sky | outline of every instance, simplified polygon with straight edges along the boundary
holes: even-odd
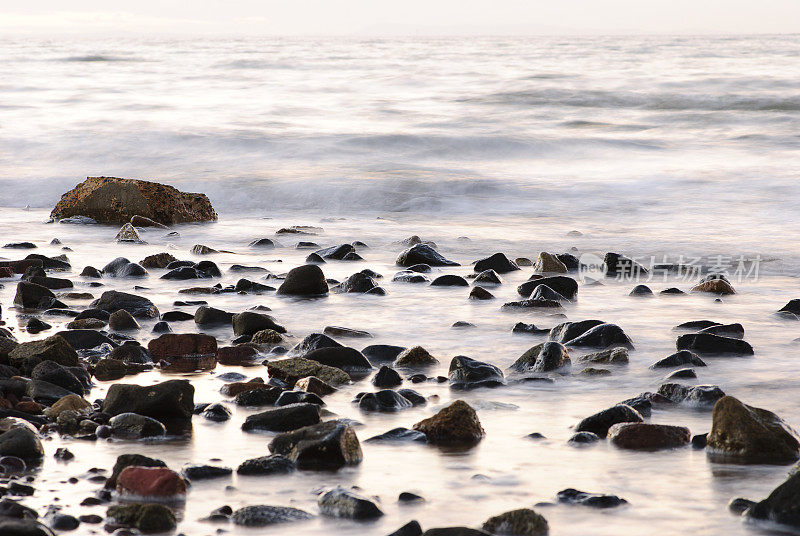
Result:
[[[383,0],[140,0],[123,2],[115,0],[0,0],[0,35],[53,35],[66,34],[89,35],[140,35],[144,34],[207,35],[534,35],[542,34],[711,34],[800,33],[800,0],[404,0],[391,2]]]

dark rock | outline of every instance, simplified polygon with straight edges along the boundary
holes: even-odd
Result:
[[[153,418],[147,417],[133,413],[122,413],[111,418],[108,425],[111,426],[112,435],[116,437],[128,439],[137,439],[141,438],[162,436],[166,434],[166,430],[163,424]]]
[[[706,363],[696,354],[688,350],[681,350],[653,363],[650,367],[651,369],[664,368],[679,367],[687,365],[696,366],[706,366]]]
[[[730,396],[724,396],[715,403],[712,418],[712,428],[707,438],[708,453],[720,459],[732,459],[752,463],[791,463],[800,458],[800,439],[795,431],[778,416],[765,409],[749,406]]]
[[[232,469],[228,467],[213,466],[209,465],[192,464],[184,467],[182,473],[185,477],[191,480],[203,480],[224,477],[232,474]]]
[[[560,343],[553,341],[548,342],[534,346],[528,350],[511,365],[510,369],[519,372],[548,372],[557,370],[570,364],[570,360],[568,350]]]
[[[583,419],[576,427],[577,432],[586,431],[595,433],[598,437],[605,438],[610,428],[615,424],[629,422],[644,422],[642,415],[630,406],[623,404],[619,404]]]
[[[387,536],[421,536],[423,532],[419,522],[412,520]]]
[[[17,284],[17,288],[13,303],[26,309],[46,309],[54,306],[57,300],[51,290],[43,286],[27,281],[21,281]]]
[[[153,268],[162,269],[167,267],[172,262],[176,261],[174,256],[165,252],[147,256],[139,264],[145,268]]]
[[[459,264],[445,258],[430,246],[426,244],[418,243],[401,253],[396,260],[396,265],[404,267],[409,267],[418,264],[426,264],[429,266],[458,266]]]
[[[303,427],[319,423],[320,419],[319,406],[312,404],[303,403],[305,404],[293,404],[268,410],[261,413],[248,416],[242,426],[242,431],[248,431],[261,430],[282,432],[293,431]]]
[[[415,346],[404,350],[398,355],[394,363],[394,366],[400,368],[418,368],[429,367],[437,364],[440,362],[435,358],[426,350],[420,346]]]
[[[305,511],[289,507],[261,505],[246,506],[235,511],[232,516],[233,523],[240,526],[257,527],[262,527],[282,523],[307,520],[312,518],[313,516]]]
[[[378,345],[371,345],[364,348],[361,352],[371,363],[389,363],[394,361],[397,357],[406,348],[398,346],[380,344]]]
[[[52,328],[52,325],[46,323],[35,317],[31,317],[28,321],[26,325],[26,330],[28,333],[35,334],[45,331]]]
[[[742,325],[738,323],[731,324],[712,326],[700,330],[700,333],[708,333],[721,336],[739,339],[743,338],[744,334],[744,329]]]
[[[119,525],[134,528],[144,533],[153,533],[166,532],[175,529],[177,525],[176,518],[172,510],[161,504],[152,503],[148,504],[131,504],[115,505],[108,508],[107,513],[107,520]]]
[[[531,296],[535,289],[541,285],[546,285],[556,292],[569,300],[573,300],[577,297],[578,289],[578,284],[576,280],[567,276],[553,276],[529,280],[517,287],[517,292],[522,296],[527,297]]]
[[[357,397],[358,404],[360,409],[365,411],[382,412],[393,412],[412,407],[412,403],[400,394],[390,389],[386,389],[373,393],[363,393]]]
[[[73,348],[64,337],[58,334],[45,339],[27,342],[16,345],[8,354],[8,358],[10,365],[19,368],[28,358],[37,358],[43,360],[50,360],[64,366],[77,366],[79,363],[77,354]]]
[[[602,509],[616,507],[627,503],[626,500],[614,495],[608,495],[584,492],[572,488],[561,491],[557,495],[558,502],[566,504],[579,505]]]
[[[389,388],[401,385],[403,380],[397,371],[387,366],[382,366],[372,379],[373,385],[380,388]]]
[[[482,529],[491,534],[504,534],[518,536],[547,536],[549,531],[548,523],[544,517],[533,510],[528,508],[513,510],[490,518],[483,524]]]
[[[201,416],[208,420],[215,422],[223,422],[229,420],[231,416],[231,412],[226,407],[218,403],[207,405],[201,414]]]
[[[652,290],[646,285],[642,284],[635,286],[632,290],[629,295],[632,296],[653,296],[654,294]]]
[[[354,348],[339,346],[341,347],[325,347],[316,349],[305,354],[304,358],[310,360],[329,366],[338,368],[348,372],[359,372],[369,370],[373,367],[363,354]]]
[[[501,370],[497,367],[493,365],[475,360],[465,356],[456,356],[451,361],[449,368],[449,379],[451,383],[451,388],[464,390],[482,387],[497,387],[505,384],[504,376]]]
[[[266,238],[261,238],[250,242],[249,247],[253,248],[274,249],[276,245],[274,241],[270,239]]]
[[[400,427],[401,428],[395,428],[384,433],[367,439],[366,442],[427,442],[427,436],[423,433],[418,431]]]
[[[477,443],[485,436],[485,432],[474,409],[464,401],[456,400],[433,416],[415,424],[412,428],[425,434],[429,442],[443,444],[466,444]]]
[[[326,516],[359,520],[381,517],[383,513],[374,502],[352,491],[337,487],[322,494],[318,499],[318,505],[322,514]]]
[[[108,312],[113,313],[119,310],[125,310],[136,318],[155,318],[159,316],[159,311],[149,299],[140,296],[112,290],[103,293],[99,299],[91,303],[91,306]]]
[[[574,445],[591,444],[599,441],[599,437],[593,432],[584,431],[573,434],[568,441],[568,443]]]
[[[560,302],[568,302],[569,300],[565,297],[559,293],[549,287],[549,286],[543,284],[536,287],[530,296],[530,300],[544,300]]]
[[[108,321],[109,327],[113,330],[119,331],[132,330],[137,330],[141,327],[132,315],[123,308],[112,313]]]
[[[44,449],[41,441],[36,433],[25,427],[17,427],[0,434],[0,456],[12,456],[23,459],[27,465],[38,465],[44,456]]]
[[[318,296],[328,294],[328,286],[323,272],[318,266],[310,264],[294,268],[288,272],[284,281],[278,289],[277,294],[282,295]]]
[[[305,377],[314,376],[326,383],[333,386],[338,386],[344,384],[349,383],[350,379],[347,373],[338,368],[325,365],[313,360],[298,357],[294,358],[284,359],[269,362],[267,366],[270,377],[279,379],[286,382],[290,386],[294,385],[297,381]]]
[[[691,437],[690,429],[683,427],[658,424],[640,423],[620,423],[613,426],[609,429],[608,436],[609,442],[620,448],[635,450],[652,450],[681,447],[689,444]]]
[[[123,413],[135,413],[161,420],[166,419],[191,419],[194,405],[194,388],[188,380],[171,380],[157,384],[144,386],[126,384],[114,384],[109,388],[101,410],[113,416]]]
[[[281,455],[270,455],[247,460],[240,464],[236,471],[238,475],[259,476],[290,473],[296,470],[294,462]]]
[[[277,402],[283,390],[277,387],[271,387],[263,385],[257,388],[238,393],[234,398],[234,403],[239,406],[253,407],[273,405]]]
[[[487,270],[493,270],[497,273],[501,274],[515,271],[520,269],[514,262],[510,260],[502,253],[495,253],[489,257],[478,260],[474,266],[474,271],[477,273],[483,272]]]
[[[102,274],[111,277],[119,278],[136,277],[143,277],[149,274],[146,269],[139,265],[128,260],[127,258],[121,257],[115,259],[103,267]]]
[[[349,424],[339,421],[328,421],[291,432],[277,435],[269,444],[269,450],[274,453],[284,455],[295,463],[299,469],[333,470],[348,465],[355,465],[361,462],[363,455],[355,431]]]
[[[730,355],[753,355],[754,353],[752,346],[744,340],[707,333],[697,333],[695,334],[688,334],[679,336],[676,342],[676,346],[678,350],[691,350],[701,355],[727,354]]]
[[[648,273],[648,271],[645,267],[631,259],[617,253],[609,252],[604,255],[604,264],[606,268],[606,275],[611,276],[616,276],[630,279]]]
[[[408,270],[403,270],[395,274],[392,279],[393,282],[420,283],[425,283],[430,281],[430,279],[424,275]]]
[[[474,287],[470,292],[469,299],[478,300],[487,300],[494,299],[494,295],[489,292],[481,287]]]
[[[754,519],[771,521],[777,523],[794,527],[800,527],[800,473],[795,472],[785,481],[772,491],[767,498],[753,505],[744,512],[744,516]]]
[[[463,277],[457,275],[451,274],[447,274],[438,277],[432,281],[431,286],[458,286],[465,287],[470,285]]]
[[[633,345],[630,338],[624,332],[617,324],[604,323],[591,328],[577,337],[566,342],[566,346],[582,347],[605,348],[613,346],[621,346],[629,349],[633,349]]]
[[[707,407],[713,405],[726,394],[717,386],[711,385],[685,386],[673,383],[665,383],[660,386],[658,390],[658,394],[663,396],[673,402],[702,407]]]
[[[30,375],[31,379],[45,381],[63,388],[79,395],[84,395],[84,387],[80,380],[67,368],[53,361],[47,360],[40,363],[34,367]]]
[[[232,322],[235,335],[252,335],[260,331],[269,329],[281,333],[286,333],[286,328],[277,324],[271,316],[250,311],[246,311],[232,316]]]

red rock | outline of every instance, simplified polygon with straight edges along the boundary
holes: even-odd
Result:
[[[685,427],[644,423],[619,423],[614,425],[609,429],[608,438],[611,443],[620,448],[635,450],[651,450],[680,447],[688,444],[691,439],[691,431]]]
[[[8,278],[13,277],[14,273],[14,270],[9,266],[2,266],[4,267],[0,267],[0,278]]]
[[[223,347],[218,349],[217,359],[220,364],[232,366],[246,366],[255,364],[254,357],[258,352],[253,348],[248,346],[235,346],[233,347]]]
[[[704,292],[725,295],[735,294],[735,290],[730,283],[722,279],[711,279],[711,280],[698,284],[691,289],[692,292]]]
[[[165,467],[153,467],[129,466],[122,470],[117,479],[117,492],[124,495],[130,495],[157,500],[180,498],[186,494],[186,482],[179,474]]]
[[[180,334],[168,333],[150,341],[148,345],[148,348],[154,361],[163,360],[171,361],[171,358],[184,357],[215,356],[217,352],[217,342],[215,338],[209,335],[201,334]]]

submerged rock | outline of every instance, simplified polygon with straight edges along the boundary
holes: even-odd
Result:
[[[294,268],[288,272],[285,279],[276,292],[280,295],[313,296],[319,296],[328,294],[328,286],[323,271],[316,265],[308,264]]]
[[[136,318],[155,318],[159,316],[159,311],[149,299],[132,294],[111,290],[103,293],[99,299],[92,302],[91,307],[103,310],[109,313],[113,313],[121,309],[126,311]]]
[[[313,516],[305,511],[290,507],[261,505],[251,505],[238,509],[233,513],[232,518],[234,524],[242,526],[253,527],[262,527],[277,524],[311,519]]]
[[[678,350],[691,350],[701,355],[725,354],[738,355],[754,355],[753,347],[748,343],[740,339],[730,337],[726,337],[709,333],[697,333],[682,335],[676,340],[676,346]]]
[[[361,520],[366,519],[374,519],[384,515],[380,509],[374,502],[359,494],[353,491],[338,487],[321,494],[318,500],[318,505],[322,514],[333,517]]]
[[[591,328],[582,334],[575,338],[566,342],[565,346],[604,348],[615,346],[621,346],[629,349],[633,349],[633,345],[631,340],[620,327],[615,324],[604,323]]]
[[[549,531],[549,527],[545,517],[526,507],[521,509],[513,510],[490,518],[483,524],[482,529],[490,534],[516,536],[547,536]]]
[[[679,367],[687,365],[696,366],[706,366],[706,363],[696,354],[688,350],[680,350],[650,365],[650,369]]]
[[[800,472],[795,472],[785,481],[772,491],[767,498],[747,508],[743,515],[752,519],[765,520],[800,528]]]
[[[502,253],[495,253],[489,257],[478,260],[474,266],[474,270],[477,274],[488,270],[492,270],[499,274],[509,273],[510,272],[520,270],[516,263],[510,260]]]
[[[529,349],[512,364],[510,369],[519,372],[547,372],[554,371],[569,365],[571,361],[566,347],[558,342],[548,341],[548,342],[536,345]]]
[[[604,438],[607,436],[609,430],[613,425],[621,423],[637,423],[644,422],[642,415],[629,405],[623,404],[619,404],[585,418],[576,426],[576,431],[586,431],[594,433],[599,437]]]
[[[675,403],[681,403],[694,406],[703,407],[712,406],[726,394],[717,386],[713,385],[706,385],[688,386],[672,383],[665,383],[660,386],[657,393]]]
[[[522,296],[527,297],[531,296],[535,289],[541,285],[545,285],[564,297],[569,300],[573,300],[577,297],[578,289],[578,284],[576,280],[567,276],[552,276],[550,277],[543,277],[529,280],[517,287],[517,292]]]
[[[568,268],[556,255],[546,252],[541,252],[534,266],[534,273],[564,273],[568,272]]]
[[[562,491],[557,494],[558,502],[568,504],[579,505],[602,509],[616,507],[627,503],[626,500],[614,495],[609,495],[585,492],[570,488]]]
[[[135,413],[158,419],[191,419],[194,407],[194,388],[188,380],[170,380],[155,385],[143,386],[128,384],[114,384],[109,388],[103,404],[103,412],[113,416],[123,413]]]
[[[398,257],[396,261],[397,265],[403,267],[410,267],[417,264],[426,264],[430,266],[459,266],[459,264],[447,259],[430,246],[426,244],[418,243],[408,249],[402,252]]]
[[[635,450],[652,450],[681,447],[689,444],[691,437],[691,431],[686,427],[644,423],[620,423],[612,426],[608,432],[608,438],[611,443],[620,448]]]
[[[486,363],[464,356],[456,356],[451,361],[449,368],[449,377],[452,389],[471,389],[481,387],[497,387],[505,384],[504,376],[501,370],[496,366]]]
[[[359,442],[353,427],[343,421],[328,421],[290,432],[277,435],[269,444],[269,451],[286,457],[296,464],[299,469],[326,470],[335,470],[347,465],[358,465],[362,460],[363,456]]]
[[[241,428],[245,431],[263,430],[268,431],[284,432],[296,430],[303,427],[319,423],[320,419],[320,411],[318,405],[306,403],[297,403],[271,409],[247,417]],[[252,393],[258,391],[249,391]]]
[[[174,529],[177,525],[177,521],[175,516],[171,509],[166,506],[159,504],[125,504],[110,506],[107,511],[107,520],[116,524],[136,529],[146,534],[166,532]]]

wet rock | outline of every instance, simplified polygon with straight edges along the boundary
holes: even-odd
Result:
[[[524,297],[530,297],[538,285],[545,285],[569,300],[573,300],[577,297],[578,289],[578,284],[576,280],[567,276],[553,276],[529,280],[517,287],[517,292]]]
[[[579,505],[602,509],[616,507],[627,503],[626,500],[614,495],[609,495],[585,492],[570,488],[562,491],[557,494],[558,502],[566,504]]]
[[[358,372],[370,370],[372,366],[363,354],[354,348],[339,346],[341,347],[331,347],[319,348],[305,354],[304,358],[310,360],[315,361],[324,365],[341,369],[347,372]]]
[[[175,529],[177,525],[177,521],[175,516],[171,509],[161,504],[140,504],[130,504],[116,505],[109,507],[106,514],[107,520],[119,525],[136,529],[146,534],[166,532]]]
[[[123,224],[138,215],[162,224],[169,224],[217,220],[217,216],[207,197],[203,194],[181,192],[171,186],[147,181],[106,177],[89,177],[73,189],[63,195],[51,213],[51,217],[58,220],[80,216],[85,216],[101,223]]]
[[[474,266],[474,270],[477,274],[488,270],[492,270],[499,274],[509,273],[520,269],[514,262],[510,260],[502,253],[495,253],[489,257],[478,260]]]
[[[572,435],[568,441],[568,444],[573,445],[583,445],[595,443],[600,439],[597,434],[586,431],[578,432]]]
[[[379,286],[373,278],[361,271],[350,276],[343,282],[332,289],[338,293],[367,293]]]
[[[102,272],[105,276],[117,278],[142,277],[148,275],[147,271],[141,266],[126,259],[128,258],[120,257],[115,259],[102,268]]]
[[[137,330],[141,327],[136,320],[130,313],[123,309],[121,309],[114,312],[110,315],[108,323],[110,328],[117,331]]]
[[[666,295],[682,295],[686,294],[685,292],[675,287],[671,287],[666,289],[659,292],[659,294]]]
[[[278,289],[277,294],[282,295],[317,296],[328,294],[328,286],[323,272],[318,266],[310,264],[294,268],[288,272],[284,281]]]
[[[362,354],[372,363],[392,363],[397,357],[406,348],[399,346],[379,344],[377,345],[370,345],[361,350]]]
[[[543,516],[528,508],[524,508],[507,512],[490,518],[483,524],[482,529],[491,534],[517,536],[547,536],[549,529],[546,519]]]
[[[577,361],[584,363],[607,364],[628,364],[629,360],[629,353],[627,348],[622,347],[618,347],[605,350],[595,353],[588,354],[580,357]]]
[[[272,405],[276,403],[283,391],[280,388],[267,386],[262,384],[260,387],[238,393],[234,399],[234,403],[239,406],[254,407]]]
[[[234,512],[232,518],[234,524],[242,526],[253,527],[262,527],[276,524],[306,520],[311,519],[313,516],[305,511],[290,507],[261,505],[250,505],[239,509]]]
[[[21,281],[17,284],[17,288],[13,303],[26,309],[46,309],[55,306],[58,301],[52,291],[46,287],[27,281]]]
[[[261,238],[250,242],[249,247],[254,248],[273,249],[277,246],[274,241],[268,238]]]
[[[399,427],[390,430],[382,434],[368,438],[365,442],[427,442],[427,436],[422,432],[405,428]]]
[[[465,527],[458,526],[456,527],[432,528],[425,531],[422,536],[490,536],[490,533],[481,530]]]
[[[419,522],[412,520],[387,536],[421,536],[423,532]]]
[[[315,394],[321,397],[336,392],[336,388],[313,376],[300,379],[294,385],[295,388],[306,392]]]
[[[657,393],[675,403],[680,403],[700,407],[707,407],[713,405],[726,394],[717,386],[711,385],[685,386],[673,383],[665,383],[660,386]]]
[[[470,292],[469,299],[476,300],[489,300],[495,298],[493,294],[486,290],[480,287],[474,287]]]
[[[398,368],[405,368],[412,369],[429,367],[437,364],[440,362],[435,358],[426,350],[420,346],[415,346],[402,351],[397,357],[394,362],[394,366]]]
[[[706,363],[696,354],[688,350],[681,350],[654,363],[649,367],[652,369],[678,367],[687,365],[696,366],[706,366]]]
[[[211,404],[206,407],[201,414],[202,417],[213,422],[223,422],[229,420],[231,416],[231,411],[221,404],[215,403],[216,404]]]
[[[380,388],[389,388],[401,385],[403,380],[397,371],[387,366],[382,366],[372,379],[373,385]]]
[[[36,521],[29,519],[22,519],[0,518],[0,534],[7,536],[50,536],[50,531]]]
[[[337,487],[322,494],[318,499],[318,505],[322,514],[326,516],[359,520],[368,519],[374,519],[383,516],[383,513],[374,502],[352,491]]]
[[[749,507],[744,513],[746,517],[759,520],[768,520],[772,522],[795,527],[800,527],[800,473],[793,473],[781,484],[770,493],[768,497]]]
[[[560,343],[552,341],[534,346],[528,350],[513,363],[509,369],[518,372],[547,372],[554,371],[569,365],[570,361],[568,350]]]
[[[566,346],[582,347],[605,348],[617,346],[633,349],[633,345],[631,340],[617,324],[604,323],[591,328],[581,335],[565,343]]]
[[[67,329],[101,329],[105,327],[106,323],[105,321],[93,318],[84,318],[82,319],[74,320],[70,322],[66,325]]]
[[[232,322],[235,335],[253,335],[260,331],[269,329],[281,333],[286,333],[286,328],[277,324],[271,316],[250,311],[246,311],[232,316]]]
[[[641,284],[635,286],[629,294],[630,296],[647,297],[652,297],[654,294],[652,290],[646,285]]]
[[[158,437],[166,434],[166,430],[163,424],[154,419],[133,413],[122,413],[110,419],[109,423],[113,436],[126,439],[138,439],[150,437]]]
[[[430,246],[426,244],[418,243],[401,253],[396,260],[396,265],[404,267],[409,267],[418,264],[426,264],[429,266],[458,266],[459,264],[447,259]]]
[[[71,531],[77,529],[80,525],[80,520],[71,515],[59,513],[55,513],[48,518],[49,524],[52,529],[60,531]]]
[[[568,272],[567,266],[555,255],[547,252],[541,252],[534,266],[534,273],[564,273]]]
[[[347,465],[356,465],[360,463],[363,456],[359,442],[354,429],[349,424],[339,421],[328,421],[291,432],[277,435],[269,444],[269,450],[274,453],[284,455],[295,463],[299,469],[334,470]]]
[[[32,277],[24,277],[22,278],[32,283],[40,285],[52,290],[57,290],[70,288],[74,287],[73,283],[68,279],[59,278],[43,276],[34,276]]]
[[[695,334],[688,334],[679,336],[676,342],[676,346],[678,350],[690,350],[702,355],[726,354],[733,355],[753,355],[754,353],[752,346],[744,340],[707,333],[697,333]]]
[[[321,348],[335,348],[342,347],[341,344],[327,335],[319,333],[312,333],[307,336],[291,350],[291,354],[303,356],[314,350]]]
[[[158,308],[148,299],[140,296],[112,290],[103,293],[99,299],[91,303],[91,307],[97,308],[105,311],[109,313],[113,313],[119,310],[124,310],[131,314],[134,318],[157,318],[159,314]]]
[[[20,368],[27,359],[35,358],[43,361],[48,360],[63,366],[77,366],[79,363],[77,353],[64,337],[57,334],[42,340],[27,342],[19,344],[12,349],[8,354],[9,363],[13,366]]]
[[[102,407],[102,411],[113,416],[123,413],[135,413],[161,420],[166,419],[191,419],[194,405],[194,388],[188,380],[170,380],[158,384],[143,386],[127,384],[114,384],[109,388]]]
[[[54,419],[55,419],[64,411],[70,411],[81,412],[81,411],[91,407],[90,403],[80,396],[76,394],[71,394],[61,398],[45,411],[46,415]]]
[[[735,290],[729,282],[723,279],[711,279],[700,283],[691,289],[692,292],[703,292],[721,295],[726,295],[735,294]]]
[[[299,404],[293,404],[268,410],[260,413],[248,416],[242,426],[243,431],[265,430],[269,431],[284,432],[296,430],[303,427],[319,423],[320,419],[320,411],[318,406],[314,404],[301,403]]]
[[[171,270],[165,274],[161,276],[161,279],[168,280],[175,280],[182,281],[194,279],[203,279],[211,277],[206,273],[193,266],[181,266]]]
[[[579,258],[569,253],[556,254],[556,256],[566,267],[568,272],[577,272],[580,268],[581,264]]]
[[[100,347],[103,345],[107,345],[111,347],[116,347],[117,343],[104,334],[98,331],[90,329],[73,329],[59,332],[55,335],[62,337],[70,346],[76,350],[86,350]]]
[[[148,344],[148,350],[153,359],[158,360],[169,360],[174,358],[185,357],[212,356],[216,355],[218,349],[216,340],[213,336],[202,334],[178,334],[168,333],[151,340]]]
[[[463,277],[457,275],[451,274],[447,274],[438,277],[432,281],[431,286],[458,286],[465,287],[470,285]]]
[[[272,329],[265,329],[258,331],[252,335],[250,342],[257,345],[275,345],[283,342],[283,338],[280,333]]]
[[[647,274],[649,272],[645,267],[631,259],[617,253],[609,252],[604,255],[604,264],[606,268],[606,275],[611,276],[615,276],[625,278],[631,278]]]
[[[125,223],[118,232],[114,239],[118,242],[144,243],[139,233],[135,227],[130,223]]]
[[[744,327],[738,323],[731,324],[711,326],[700,330],[700,333],[708,333],[721,336],[742,339],[744,336]]]
[[[166,467],[166,464],[161,460],[137,454],[124,454],[117,457],[111,476],[107,480],[105,484],[105,489],[113,489],[116,487],[117,479],[121,473],[125,468],[133,466],[138,467]]]
[[[182,471],[183,476],[191,480],[204,480],[228,476],[232,474],[232,469],[228,467],[224,467],[208,465],[192,464],[184,467]]]
[[[36,365],[31,372],[30,377],[34,380],[39,380],[51,383],[79,395],[84,395],[84,387],[80,380],[67,368],[53,361],[47,360]]]
[[[128,466],[122,470],[117,478],[116,489],[120,495],[129,496],[159,501],[180,499],[186,495],[186,482],[179,474],[165,467]]]
[[[337,246],[333,246],[316,251],[315,253],[324,259],[333,260],[344,260],[347,255],[351,253],[355,253],[355,248],[350,244],[342,244]]]
[[[148,350],[138,344],[124,344],[116,348],[115,348],[108,354],[107,358],[113,360],[120,361],[126,364],[139,364],[143,365],[152,363],[152,359]]]
[[[497,285],[502,284],[502,280],[498,274],[493,269],[489,269],[481,272],[477,274],[473,280],[473,285]]]
[[[364,411],[383,412],[393,412],[412,407],[412,403],[399,393],[389,389],[385,389],[372,393],[362,393],[356,397],[360,409]]]
[[[589,330],[599,325],[604,324],[604,322],[600,320],[585,320],[577,322],[567,322],[557,325],[550,330],[549,339],[558,342],[565,343],[576,338],[585,333]]]
[[[612,426],[608,432],[608,438],[611,443],[620,448],[634,450],[650,450],[674,448],[688,445],[691,438],[690,430],[686,427],[644,423],[620,423]]]
[[[260,476],[291,473],[297,469],[294,462],[281,455],[269,455],[247,460],[240,464],[236,471],[238,475],[255,476]]]
[[[391,280],[394,282],[417,283],[426,283],[430,281],[430,279],[424,275],[409,270],[405,270],[396,273]]]
[[[689,368],[682,368],[684,369],[679,369],[671,373],[666,376],[665,380],[670,381],[670,380],[691,379],[697,379],[697,374],[693,369]]]
[[[728,510],[732,513],[737,515],[741,515],[745,513],[749,508],[758,503],[754,501],[742,498],[733,498],[728,504]]]
[[[485,432],[474,409],[464,401],[458,400],[441,410],[436,414],[415,424],[412,428],[425,434],[429,442],[441,444],[476,443],[485,436]]]
[[[754,463],[791,463],[800,458],[800,439],[795,431],[779,417],[770,411],[744,404],[734,397],[724,396],[716,402],[712,416],[712,428],[707,439],[709,454],[721,459],[731,459]]]
[[[624,404],[619,404],[585,418],[576,426],[576,432],[586,431],[594,433],[599,437],[605,438],[610,428],[615,424],[633,422],[631,423],[644,422],[642,415],[632,407]]]
[[[699,434],[695,435],[691,438],[691,444],[693,448],[698,449],[704,449],[707,444],[707,439],[708,433],[703,434]]]
[[[570,301],[565,297],[552,289],[546,285],[540,285],[535,288],[530,297],[530,300],[564,302]]]
[[[178,260],[173,255],[163,252],[145,257],[139,264],[145,268],[155,268],[162,269],[167,267],[172,262]]]
[[[449,368],[449,379],[451,383],[451,388],[464,390],[482,387],[497,387],[505,384],[504,376],[501,370],[497,367],[493,365],[475,360],[465,356],[456,356],[451,361]]]
[[[335,367],[328,366],[312,360],[298,357],[279,360],[271,361],[267,364],[268,374],[272,377],[284,381],[291,386],[301,379],[310,376],[314,376],[326,383],[333,386],[337,386],[349,383],[350,379],[349,375],[340,369]]]
[[[217,308],[206,306],[200,306],[196,311],[194,317],[195,323],[201,326],[226,325],[231,325],[234,314]]]
[[[38,465],[44,456],[44,449],[41,441],[35,432],[26,427],[17,427],[0,434],[0,456],[12,456],[23,459],[29,465]]]
[[[102,278],[102,274],[100,270],[92,266],[85,266],[83,270],[79,275],[83,277],[93,278],[97,279]]]
[[[95,378],[101,381],[113,381],[122,378],[127,375],[129,371],[128,366],[123,362],[115,359],[105,358],[99,361],[95,366],[93,372]]]

